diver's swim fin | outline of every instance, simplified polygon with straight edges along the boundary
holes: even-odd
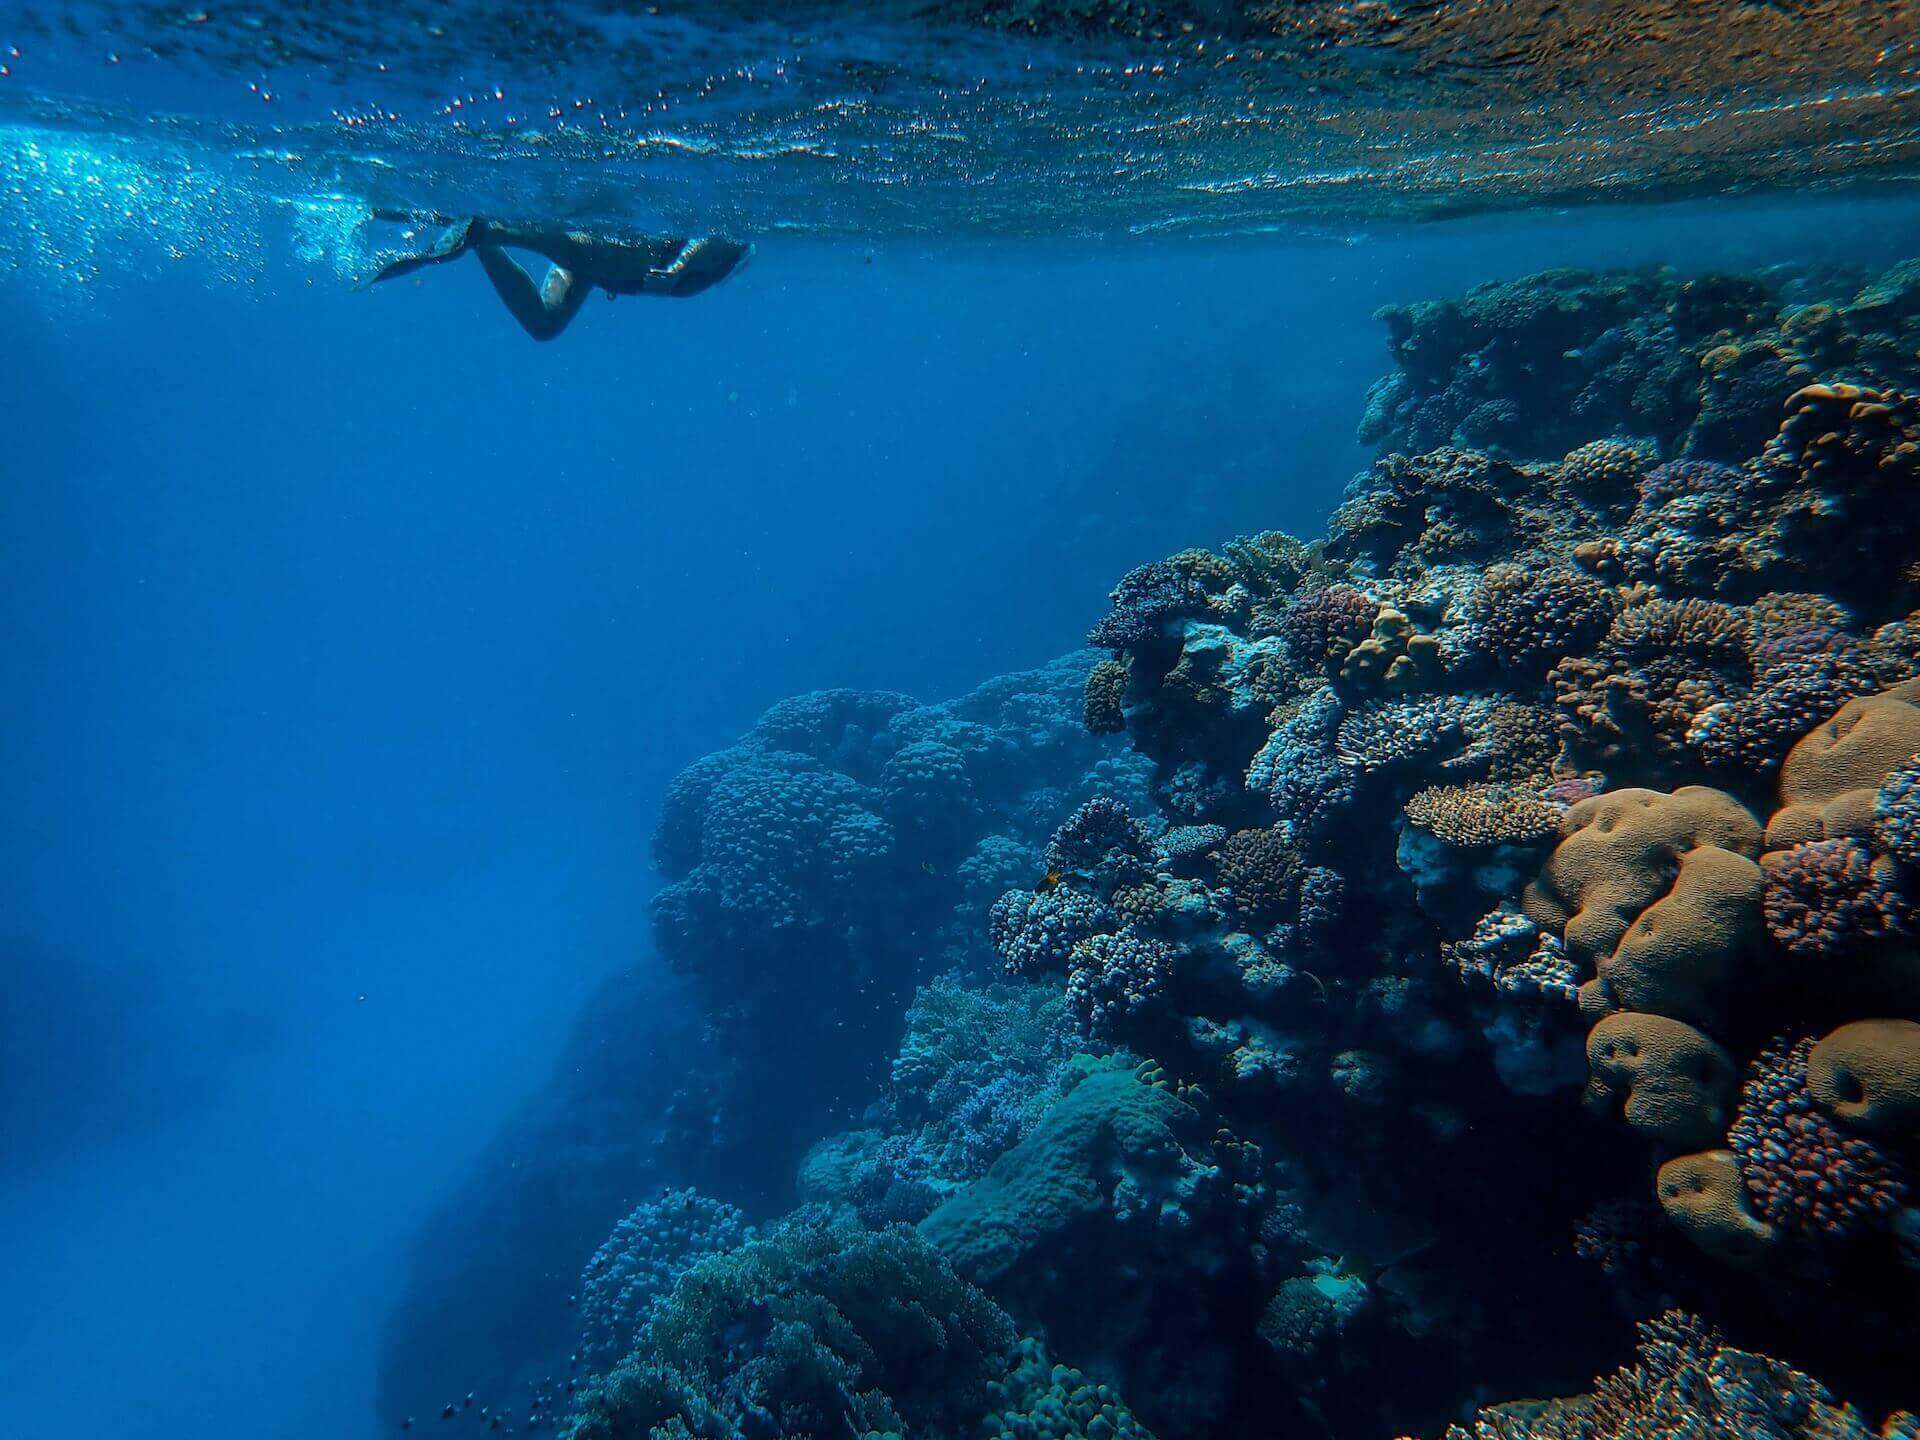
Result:
[[[360,288],[402,276],[428,265],[440,263],[459,257],[469,247],[476,220],[470,217],[447,226],[427,247],[408,253],[403,253],[381,264],[373,275]]]

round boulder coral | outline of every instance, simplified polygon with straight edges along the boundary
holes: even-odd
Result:
[[[1668,1153],[1695,1150],[1715,1144],[1724,1130],[1739,1081],[1734,1064],[1722,1047],[1691,1025],[1661,1016],[1620,1012],[1603,1018],[1587,1036],[1589,1068],[1588,1105],[1605,1113],[1621,1112],[1627,1123]]]
[[[1634,503],[1644,473],[1645,458],[1639,448],[1623,441],[1609,439],[1594,441],[1579,447],[1567,455],[1561,464],[1560,475],[1562,482],[1577,496],[1602,510],[1625,509]]]
[[[1920,679],[1914,679],[1879,693],[1851,700],[1792,747],[1780,768],[1780,808],[1768,823],[1767,844],[1777,849],[1807,841],[1844,835],[1863,836],[1875,830],[1880,789],[1894,772],[1910,766],[1920,751]]]
[[[1873,1136],[1910,1137],[1920,1130],[1920,1024],[1905,1019],[1873,1019],[1844,1024],[1813,1045],[1806,1058],[1806,1089],[1816,1101],[1850,1128]]]
[[[1727,985],[1741,960],[1756,949],[1762,935],[1758,823],[1732,796],[1702,787],[1686,787],[1669,794],[1639,789],[1610,792],[1570,807],[1560,826],[1563,837],[1525,897],[1525,913],[1544,928],[1561,930],[1570,957],[1593,963],[1596,977],[1581,987],[1581,1008],[1594,1017],[1615,1010],[1639,1011],[1711,1026],[1719,1015]]]
[[[1656,1178],[1656,1193],[1669,1220],[1700,1249],[1729,1265],[1752,1266],[1761,1263],[1776,1248],[1781,1237],[1779,1229],[1755,1213],[1750,1204],[1737,1157],[1727,1149],[1714,1149],[1676,1158],[1661,1165]]]

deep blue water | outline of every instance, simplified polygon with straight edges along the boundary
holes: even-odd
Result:
[[[145,1437],[374,1435],[377,1352],[417,1228],[557,1066],[578,1011],[604,977],[650,968],[648,841],[668,779],[787,694],[832,686],[889,688],[936,700],[1077,647],[1123,570],[1182,548],[1265,527],[1315,534],[1367,453],[1353,437],[1366,385],[1387,366],[1374,308],[1563,263],[1751,264],[1839,249],[1864,264],[1898,255],[1907,210],[1773,199],[1189,242],[765,238],[751,271],[693,304],[594,303],[559,345],[525,343],[470,266],[361,294],[283,254],[248,281],[220,280],[191,257],[89,300],[30,268],[1,278],[0,551],[5,566],[0,937],[12,982],[0,1018],[1,1430]]]

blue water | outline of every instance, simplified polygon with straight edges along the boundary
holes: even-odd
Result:
[[[898,690],[932,702],[1077,649],[1129,567],[1261,529],[1316,536],[1370,451],[1354,437],[1368,385],[1389,366],[1375,310],[1557,265],[1756,268],[1791,259],[1888,265],[1912,250],[1914,208],[1898,192],[1507,206],[1450,221],[1352,213],[1287,226],[1260,212],[1089,226],[951,225],[949,195],[922,229],[787,175],[737,205],[758,247],[751,269],[691,303],[594,300],[557,344],[526,342],[471,264],[360,292],[289,214],[280,181],[191,186],[139,151],[96,172],[139,176],[174,220],[123,226],[16,164],[0,229],[0,557],[4,557],[0,866],[0,1411],[5,1435],[368,1437],[396,1433],[399,1406],[430,1427],[448,1356],[410,1393],[394,1316],[420,1304],[434,1239],[489,1174],[554,1158],[512,1153],[542,1104],[592,1061],[573,1050],[609,994],[635,995],[665,1067],[717,1066],[714,1034],[673,1030],[654,1010],[691,1005],[653,951],[649,843],[672,777],[788,695],[832,687]],[[853,1126],[871,1096],[846,1092],[830,1108]],[[804,226],[757,223],[811,196]],[[507,1352],[518,1332],[512,1314],[482,1327]],[[556,1317],[525,1321],[536,1360]],[[513,1382],[488,1357],[471,1384]],[[158,72],[175,94],[214,82]]]

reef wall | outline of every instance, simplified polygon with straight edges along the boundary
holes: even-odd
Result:
[[[752,1157],[724,1175],[689,1177],[684,1138],[658,1150],[651,1178],[700,1187],[640,1200],[583,1268],[576,1370],[521,1417],[587,1436],[1181,1436],[1227,1430],[1349,1437],[1441,1432],[1453,1440],[1618,1440],[1653,1435],[1912,1437],[1920,1321],[1920,1218],[1910,1185],[1920,1141],[1920,397],[1920,268],[1875,277],[1772,271],[1753,276],[1552,273],[1384,314],[1396,369],[1371,396],[1365,429],[1395,447],[1352,483],[1320,539],[1261,533],[1141,566],[1120,579],[1083,655],[931,708],[894,696],[830,691],[789,702],[677,779],[661,816],[656,934],[712,1038],[702,1151]]]

